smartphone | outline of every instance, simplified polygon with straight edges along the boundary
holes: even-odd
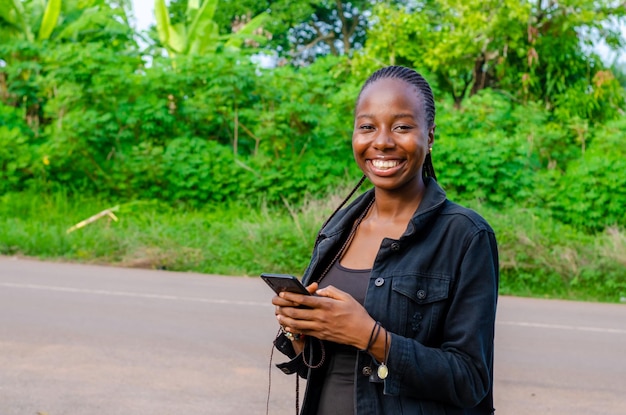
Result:
[[[303,285],[298,278],[292,275],[284,274],[274,274],[262,273],[261,277],[274,291],[277,295],[281,292],[286,291],[306,295],[310,295],[310,294]]]

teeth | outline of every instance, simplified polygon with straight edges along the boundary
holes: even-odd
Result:
[[[399,161],[395,160],[372,160],[372,163],[375,168],[380,169],[389,169],[395,167],[400,164]]]

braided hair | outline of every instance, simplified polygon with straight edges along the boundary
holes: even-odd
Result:
[[[435,118],[435,106],[433,93],[429,83],[425,80],[423,76],[414,70],[403,66],[387,66],[376,71],[367,79],[360,91],[357,101],[358,102],[364,90],[370,85],[379,80],[386,79],[399,79],[415,87],[422,101],[425,112],[427,125],[429,130],[434,126]],[[423,178],[431,177],[436,181],[436,177],[433,165],[430,150],[426,156],[422,172]]]

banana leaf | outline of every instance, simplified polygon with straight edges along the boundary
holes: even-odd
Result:
[[[62,4],[62,0],[48,0],[45,10],[41,25],[39,29],[38,40],[45,40],[49,38],[57,24],[58,20],[61,10]]]

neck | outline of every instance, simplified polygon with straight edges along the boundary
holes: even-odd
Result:
[[[379,188],[375,188],[375,200],[369,218],[383,221],[408,220],[412,217],[422,200],[425,189],[425,185],[421,177],[409,188],[404,188],[400,190],[389,191]]]

